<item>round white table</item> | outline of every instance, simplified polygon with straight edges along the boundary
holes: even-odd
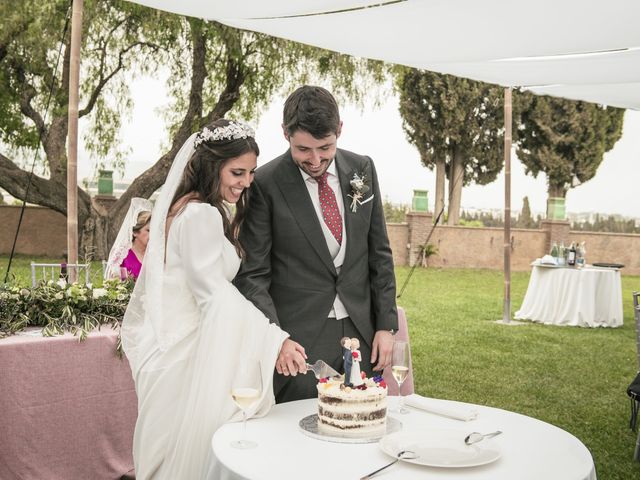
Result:
[[[389,462],[392,458],[380,450],[378,443],[360,444],[333,443],[309,437],[300,430],[298,424],[300,419],[316,412],[317,401],[312,399],[276,405],[266,417],[249,420],[247,424],[247,436],[259,444],[257,448],[245,450],[231,448],[230,442],[241,437],[242,423],[230,423],[223,426],[216,432],[212,440],[212,460],[208,480],[269,479],[321,480],[358,479]],[[576,437],[561,429],[536,419],[508,411],[476,405],[462,404],[478,409],[478,418],[467,422],[459,421],[413,409],[406,415],[392,414],[403,423],[403,432],[421,431],[428,436],[430,429],[450,429],[486,432],[502,430],[503,434],[491,440],[502,456],[494,462],[483,466],[463,468],[437,468],[400,462],[378,474],[375,478],[391,480],[429,479],[496,480],[596,480],[595,468],[590,452]],[[391,396],[389,404],[393,407],[398,399]],[[458,402],[449,402],[454,407]]]
[[[515,313],[514,318],[549,324],[588,327],[617,327],[623,325],[623,313],[620,270],[609,268],[586,267],[581,269],[574,268],[534,265],[525,297],[520,309]]]

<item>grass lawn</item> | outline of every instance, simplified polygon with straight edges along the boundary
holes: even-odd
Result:
[[[630,410],[626,389],[637,371],[635,336],[631,291],[640,290],[640,276],[623,276],[624,327],[616,329],[589,329],[530,324],[508,327],[494,323],[502,317],[503,277],[500,271],[417,269],[399,303],[406,311],[410,330],[416,390],[422,395],[459,400],[501,408],[531,416],[563,428],[581,440],[593,454],[599,480],[618,480],[640,478],[640,464],[631,462],[636,436],[628,427]],[[529,278],[529,272],[515,272],[512,276],[512,312],[516,311],[522,302]],[[12,271],[22,284],[30,284],[30,258],[19,257],[12,265]],[[100,284],[101,265],[96,261],[92,266],[94,284]],[[408,275],[409,268],[399,267],[396,271],[399,287]],[[8,258],[0,257],[0,282],[4,279]]]
[[[398,304],[406,309],[410,331],[416,391],[423,395],[471,402],[514,411],[551,423],[571,433],[582,441],[593,454],[599,479],[607,480],[640,478],[640,464],[631,462],[636,436],[628,427],[630,409],[626,389],[637,372],[635,333],[631,292],[640,290],[640,276],[622,276],[624,326],[617,329],[591,329],[549,326],[529,323],[521,326],[496,325],[495,320],[502,318],[503,296],[503,276],[501,272],[482,270],[451,270],[417,269]],[[512,312],[516,311],[522,302],[529,280],[529,272],[515,272],[512,276]],[[396,268],[398,285],[402,285],[409,272],[409,268]]]

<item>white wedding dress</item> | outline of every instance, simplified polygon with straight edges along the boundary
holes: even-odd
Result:
[[[166,264],[162,275],[161,318],[149,319],[150,315],[130,315],[135,320],[123,323],[123,344],[131,365],[137,391],[139,412],[135,431],[133,453],[137,479],[197,480],[205,477],[211,465],[211,437],[218,427],[226,421],[242,418],[230,395],[232,380],[237,367],[245,361],[261,361],[263,391],[256,415],[265,414],[274,403],[272,377],[279,348],[288,335],[274,325],[249,301],[238,292],[231,282],[241,263],[233,246],[224,236],[221,216],[217,209],[205,203],[190,203],[172,222],[166,245]],[[145,302],[143,289],[138,301]],[[146,312],[154,310],[147,306]]]

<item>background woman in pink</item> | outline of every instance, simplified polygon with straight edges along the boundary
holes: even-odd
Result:
[[[137,197],[132,199],[129,209],[124,219],[119,232],[109,254],[104,274],[104,279],[119,279],[124,280],[128,277],[138,278],[149,240],[149,229],[153,205],[149,200]]]
[[[149,238],[149,226],[151,218],[151,212],[147,211],[138,213],[136,225],[132,229],[132,234],[131,247],[120,266],[121,277],[131,276],[135,279],[138,278],[146,250],[147,245]]]

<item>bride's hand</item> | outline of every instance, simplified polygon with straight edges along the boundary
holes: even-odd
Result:
[[[306,362],[307,356],[304,347],[292,340],[287,339],[283,342],[276,364],[276,370],[279,374],[296,376],[299,373],[306,373]]]

